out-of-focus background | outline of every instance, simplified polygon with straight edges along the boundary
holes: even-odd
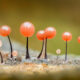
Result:
[[[65,43],[62,39],[62,33],[66,31],[67,31],[71,32],[73,37],[72,42],[71,40],[68,44],[68,53],[71,53],[77,55],[75,54],[80,54],[80,45],[77,41],[77,38],[80,34],[80,0],[0,0],[0,26],[3,25],[9,25],[11,27],[12,31],[12,33],[10,35],[12,40],[14,40],[21,43],[21,44],[25,45],[26,41],[26,38],[21,35],[19,31],[20,26],[22,22],[28,21],[32,22],[35,26],[35,32],[34,36],[29,39],[29,47],[34,50],[41,50],[42,45],[42,41],[40,41],[36,38],[36,34],[38,30],[42,30],[49,26],[52,26],[56,28],[57,32],[57,34],[55,38],[50,40],[48,40],[48,52],[56,54],[56,49],[60,48],[62,51],[63,54],[65,51]]]

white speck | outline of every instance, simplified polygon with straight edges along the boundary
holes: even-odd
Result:
[[[61,52],[61,49],[57,49],[56,52],[58,54],[62,53]]]

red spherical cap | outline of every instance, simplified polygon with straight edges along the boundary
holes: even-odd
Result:
[[[78,38],[78,42],[80,43],[80,35]]]
[[[2,26],[0,30],[2,32],[0,34],[5,37],[6,36],[8,36],[10,34],[11,30],[9,26],[5,25],[3,26]]]
[[[37,32],[37,35],[36,35],[39,40],[44,40],[45,38],[45,34],[44,30],[41,30]]]
[[[56,29],[53,27],[49,27],[45,29],[45,32],[46,38],[50,39],[56,36]]]
[[[25,22],[21,25],[20,30],[21,34],[25,36],[26,37],[30,37],[34,34],[35,30],[34,25],[32,23],[28,22]]]
[[[65,41],[70,41],[72,38],[72,34],[68,32],[64,32],[62,36],[62,39]]]

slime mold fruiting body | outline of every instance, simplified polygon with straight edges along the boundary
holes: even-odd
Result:
[[[64,32],[62,36],[62,38],[65,42],[66,40],[66,50],[65,57],[65,61],[67,61],[67,42],[71,40],[72,38],[72,34],[68,32]]]
[[[51,39],[55,37],[56,35],[56,29],[53,27],[49,27],[45,29],[45,34],[46,38],[45,43],[45,50],[47,56],[47,39]]]
[[[55,28],[51,27],[46,28],[44,31],[40,31],[37,33],[37,37],[39,40],[43,40],[43,46],[41,52],[38,57],[38,58],[42,57],[40,56],[44,54],[43,53],[45,54],[44,57],[46,60],[47,58],[47,39],[51,39],[51,38],[55,37],[56,33],[56,32]]]
[[[37,32],[37,37],[38,39],[43,41],[42,48],[40,53],[37,58],[40,59],[38,58],[44,57],[46,60],[47,56],[45,50],[45,34],[44,30],[41,30]]]
[[[25,37],[26,37],[27,41],[26,48],[26,59],[29,59],[30,57],[28,47],[28,38],[32,36],[34,34],[35,30],[34,25],[30,22],[23,22],[25,23],[21,24],[20,29],[21,34]]]
[[[59,57],[59,56],[61,53],[61,49],[57,49],[56,51],[57,55],[57,61]]]
[[[10,44],[11,54],[11,58],[13,58],[12,51],[13,53],[13,49],[11,41],[9,35],[11,32],[11,30],[9,26],[5,25],[2,26],[0,32],[1,30],[1,34],[4,38],[5,37],[7,36]]]

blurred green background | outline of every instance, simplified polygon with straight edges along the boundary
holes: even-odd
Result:
[[[49,26],[52,26],[56,28],[57,32],[57,34],[55,38],[50,40],[48,40],[48,52],[56,54],[56,49],[60,48],[62,51],[63,54],[65,51],[65,43],[62,39],[62,33],[66,31],[68,31],[72,33],[73,37],[72,42],[71,40],[68,44],[68,51],[69,55],[71,53],[77,55],[75,54],[80,54],[80,45],[77,41],[77,38],[80,34],[80,0],[0,0],[0,26],[5,24],[10,26],[12,28],[11,39],[21,43],[21,44],[25,45],[26,41],[26,38],[21,35],[19,31],[20,26],[22,22],[28,21],[32,22],[35,26],[35,32],[34,36],[30,38],[29,43],[29,47],[34,50],[41,50],[42,45],[42,41],[40,41],[36,38],[36,34],[38,30],[42,30]]]

